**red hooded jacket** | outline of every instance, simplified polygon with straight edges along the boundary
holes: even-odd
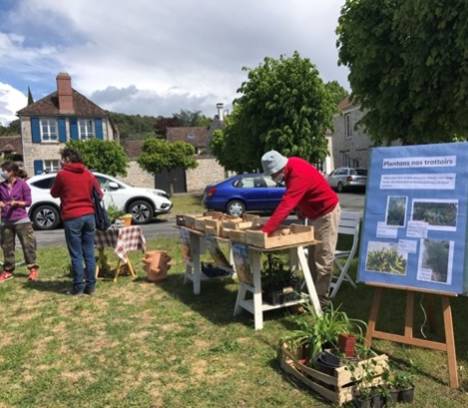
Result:
[[[61,199],[61,216],[63,221],[65,221],[87,215],[91,215],[95,213],[92,197],[93,186],[97,190],[102,198],[103,194],[99,184],[95,176],[81,163],[66,163],[58,173],[54,183],[51,189],[51,195]]]
[[[273,233],[295,208],[302,216],[311,219],[316,219],[327,214],[335,208],[339,201],[337,194],[331,188],[328,183],[315,167],[303,159],[296,157],[290,157],[284,170],[284,178],[286,186],[286,191],[280,203],[271,217],[262,229],[265,233],[269,234]]]

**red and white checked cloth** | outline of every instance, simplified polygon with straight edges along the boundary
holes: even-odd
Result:
[[[110,228],[106,231],[96,231],[95,243],[96,249],[102,249],[106,247],[112,247],[117,256],[123,261],[126,262],[127,254],[130,251],[140,250],[145,253],[146,245],[146,241],[141,227],[137,226],[128,226],[130,227],[114,228]]]

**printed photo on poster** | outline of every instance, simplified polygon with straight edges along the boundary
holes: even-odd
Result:
[[[450,285],[452,280],[453,255],[454,249],[454,241],[444,240],[422,239],[420,245],[420,252],[418,265],[417,280],[441,283]]]
[[[366,264],[366,270],[372,272],[384,273],[405,276],[407,273],[407,265],[408,253],[400,250],[398,243],[392,243],[373,241],[369,241],[367,249]]]
[[[400,227],[404,227],[406,224],[407,196],[388,196],[387,200],[386,217],[386,225],[391,226]]]
[[[456,231],[457,225],[458,204],[458,200],[442,199],[414,199],[412,202],[412,208],[411,221],[423,221],[428,223],[428,229],[432,230],[447,231]]]

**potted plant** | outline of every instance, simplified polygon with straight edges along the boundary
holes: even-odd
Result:
[[[339,335],[338,340],[338,344],[340,352],[344,353],[346,357],[355,357],[356,355],[356,348],[357,338],[354,334],[348,333],[344,333]]]
[[[392,385],[394,389],[398,391],[399,395],[398,396],[398,402],[409,403],[413,402],[414,398],[414,391],[415,389],[413,380],[411,375],[406,372],[401,371],[395,373],[392,381]]]
[[[266,260],[263,265],[262,276],[262,280],[263,294],[265,301],[273,305],[284,303],[293,300],[297,298],[297,294],[294,287],[295,279],[293,272],[290,268],[286,268],[281,258],[272,255],[268,255]]]
[[[117,209],[117,207],[110,205],[107,209],[107,211],[109,218],[113,224],[117,219],[125,214],[126,213],[122,211]]]

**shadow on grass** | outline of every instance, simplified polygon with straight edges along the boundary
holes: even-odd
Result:
[[[50,292],[62,294],[66,294],[67,291],[71,289],[72,284],[71,280],[62,280],[44,281],[40,280],[38,281],[28,281],[23,284],[25,288],[39,291],[44,292]]]
[[[233,311],[237,294],[236,291],[229,290],[226,286],[235,282],[230,278],[206,280],[201,283],[201,294],[196,296],[193,292],[193,287],[191,283],[184,283],[182,274],[170,274],[166,280],[157,285],[176,300],[182,302],[214,324],[219,325],[225,325],[237,320],[233,315]]]

